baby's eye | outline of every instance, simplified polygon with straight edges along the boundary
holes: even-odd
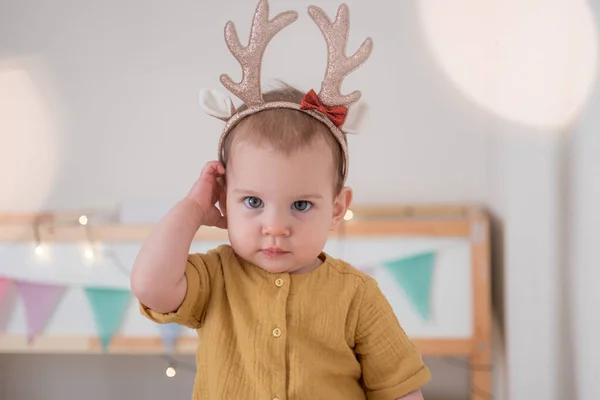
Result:
[[[244,204],[249,208],[255,209],[261,207],[263,203],[261,199],[260,198],[249,196],[251,197],[248,197],[244,198]]]
[[[303,212],[307,211],[312,207],[312,203],[308,201],[302,200],[300,201],[295,201],[293,204],[293,208],[297,211]]]

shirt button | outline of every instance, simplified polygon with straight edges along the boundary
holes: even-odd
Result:
[[[280,328],[276,328],[274,329],[273,329],[272,333],[274,337],[278,337],[277,338],[281,336],[282,332]]]
[[[282,287],[284,284],[284,280],[280,278],[277,278],[275,281],[275,285],[278,287]]]

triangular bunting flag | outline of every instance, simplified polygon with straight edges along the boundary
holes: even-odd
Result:
[[[401,287],[413,305],[416,310],[424,320],[428,320],[430,313],[430,304],[432,281],[435,257],[435,253],[429,252],[405,258],[387,262],[382,265],[393,275],[396,281]]]
[[[356,269],[358,269],[362,272],[370,276],[373,276],[376,268],[378,266],[374,265],[362,265],[364,266],[360,266]]]
[[[178,338],[181,332],[182,326],[178,324],[172,323],[166,324],[160,324],[159,327],[160,327],[162,340],[167,354],[172,354],[176,344]]]
[[[9,288],[12,284],[12,281],[9,279],[0,277],[0,304],[2,304],[6,295],[8,294]]]
[[[27,339],[30,344],[33,341],[34,337],[42,331],[58,303],[64,291],[65,287],[56,285],[17,281],[16,284],[19,293],[24,303],[27,325]]]
[[[10,315],[12,310],[12,305],[14,296],[12,296],[13,291],[13,283],[9,278],[0,278],[0,333],[4,332],[9,320]]]
[[[130,290],[122,289],[88,288],[84,288],[93,312],[98,334],[103,351],[106,350],[115,332],[118,330],[127,310],[131,294]]]

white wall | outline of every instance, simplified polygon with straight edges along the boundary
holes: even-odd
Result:
[[[373,37],[376,49],[367,64],[347,78],[344,90],[361,89],[371,109],[364,133],[350,139],[352,160],[350,178],[358,203],[455,202],[481,202],[491,207],[496,219],[495,231],[504,234],[495,247],[495,298],[507,336],[506,354],[495,352],[498,399],[560,399],[569,382],[564,378],[562,316],[559,311],[562,249],[563,132],[572,130],[577,135],[575,172],[578,177],[574,191],[576,243],[572,260],[578,264],[573,292],[585,286],[597,249],[592,232],[597,194],[598,161],[593,158],[599,121],[592,116],[578,129],[558,126],[556,118],[574,116],[587,98],[581,94],[594,77],[589,48],[597,45],[575,27],[588,26],[575,18],[588,9],[583,1],[540,6],[536,1],[509,1],[497,6],[473,1],[366,2],[348,1],[353,19],[349,49],[355,49],[367,34]],[[0,3],[0,187],[9,188],[0,195],[0,211],[52,209],[111,209],[123,202],[176,198],[187,191],[205,161],[214,158],[220,123],[203,115],[196,104],[200,86],[220,87],[217,76],[224,71],[238,78],[240,69],[221,39],[224,21],[233,19],[245,39],[255,3],[232,0],[210,3],[185,0],[177,3],[152,0],[86,2],[21,0]],[[266,53],[264,71],[267,86],[276,77],[308,89],[317,86],[324,72],[325,48],[320,34],[304,11],[310,1],[272,1],[272,14],[292,7],[301,11],[301,19],[272,42]],[[39,379],[49,366],[48,358],[0,356],[1,370],[11,369],[10,379],[0,373],[0,397],[13,400],[24,387],[32,398],[53,392],[50,400],[61,398],[62,374],[55,380]],[[101,375],[119,388],[139,381],[157,395],[174,383],[148,378],[154,371],[126,367],[140,359],[61,357],[62,372],[79,383],[99,370],[124,371],[120,374]],[[436,378],[431,391],[442,390],[451,398],[466,398],[466,372],[443,361],[432,361]],[[583,400],[596,398],[598,381],[590,370],[594,357],[574,357]],[[584,329],[575,330],[580,353],[593,345],[597,323],[578,310],[575,318]],[[594,301],[592,289],[580,293],[576,305]],[[317,3],[332,14],[338,3],[324,0]],[[376,183],[372,176],[380,176],[385,184]],[[108,393],[94,390],[100,400]],[[182,388],[189,389],[189,381],[181,380]],[[282,58],[283,50],[295,50]]]
[[[600,133],[598,128],[600,124],[600,82],[597,82],[593,96],[580,123],[575,130],[570,154],[572,183],[568,188],[570,206],[569,229],[571,248],[568,257],[568,267],[571,273],[568,283],[568,293],[570,298],[567,322],[573,324],[567,333],[572,343],[568,348],[569,354],[575,354],[573,376],[580,399],[600,399],[600,345],[598,341],[600,334],[600,313],[598,309],[600,302],[600,291],[597,286],[600,281],[600,236],[598,232],[600,225]],[[600,12],[600,5],[597,1],[596,6]]]
[[[224,1],[220,2],[181,1],[176,4],[153,0],[139,1],[72,2],[63,0],[42,3],[27,0],[2,4],[0,15],[1,74],[16,69],[24,72],[20,86],[30,88],[30,96],[39,102],[35,110],[13,101],[8,92],[2,95],[7,112],[33,113],[46,126],[42,132],[29,125],[10,126],[20,134],[2,137],[2,158],[14,165],[26,155],[30,167],[1,172],[4,180],[15,176],[35,187],[19,186],[0,199],[0,209],[75,208],[112,208],[123,200],[154,196],[179,196],[188,190],[206,161],[215,157],[216,143],[222,124],[202,114],[197,99],[200,86],[222,88],[217,78],[224,71],[236,78],[242,75],[236,60],[229,54],[222,36],[224,22],[233,18],[242,36],[247,34],[255,2]],[[370,11],[373,3],[350,1],[353,30],[348,48],[355,48],[369,33],[374,39],[375,51],[366,65],[346,79],[344,90],[360,89],[371,106],[366,132],[351,138],[352,162],[350,184],[356,188],[357,202],[436,201],[486,200],[486,164],[487,138],[478,114],[449,87],[423,44],[416,10],[411,3],[379,4],[385,11],[377,16]],[[294,7],[303,15],[291,29],[283,31],[267,49],[263,71],[266,87],[279,78],[307,89],[320,85],[325,66],[326,50],[323,38],[304,10],[311,2],[305,1],[272,1],[272,14]],[[320,2],[329,13],[334,13],[337,2]],[[391,184],[375,185],[374,175]]]

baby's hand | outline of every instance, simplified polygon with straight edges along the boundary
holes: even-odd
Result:
[[[215,161],[207,163],[204,167],[199,178],[194,184],[187,196],[187,198],[195,202],[199,208],[202,218],[202,225],[219,227],[219,228],[227,229],[227,221],[216,206],[217,203],[224,207],[225,203],[225,194],[224,181],[225,169],[221,162]]]

